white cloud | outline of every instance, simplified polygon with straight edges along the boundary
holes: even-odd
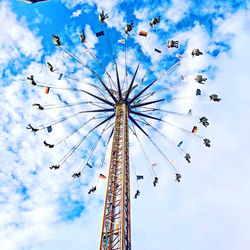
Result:
[[[85,28],[85,32],[87,35],[86,41],[87,45],[87,47],[93,49],[98,42],[98,38],[96,36],[93,32],[90,26],[91,25],[86,25]]]
[[[81,15],[82,11],[83,10],[79,9],[75,11],[74,11],[71,16],[71,18],[75,17],[79,17]]]
[[[183,0],[173,0],[172,3],[172,4],[165,13],[164,15],[165,17],[166,18],[170,20],[174,23],[176,23],[180,21],[185,15],[189,9],[191,2]]]
[[[22,21],[17,20],[16,14],[12,12],[9,2],[3,1],[0,4],[0,10],[1,14],[0,19],[0,30],[1,34],[0,47],[0,72],[2,72],[4,68],[10,60],[14,60],[23,55],[27,57],[39,59],[41,55],[40,51],[42,50],[41,42],[41,38],[36,37],[33,31],[29,29],[25,20],[25,19],[20,20]]]
[[[117,5],[120,1],[118,0],[111,1],[101,0],[71,0],[61,0],[61,2],[65,4],[67,8],[72,9],[76,6],[82,4],[87,4],[91,6],[95,5],[96,3],[98,11],[101,12],[103,8],[104,9],[107,11],[109,11]]]
[[[124,31],[124,27],[126,23],[125,18],[126,18],[125,13],[118,8],[117,5],[121,3],[123,1],[115,0],[114,1],[98,0],[99,1],[93,0],[89,1],[83,0],[73,0],[75,1],[67,0],[61,0],[66,6],[67,8],[71,9],[78,5],[79,4],[87,4],[91,6],[97,5],[97,14],[99,15],[103,9],[105,13],[108,14],[109,18],[105,20],[106,25],[111,28],[113,27],[117,29],[119,31],[123,33]],[[95,17],[98,19],[98,16]]]
[[[136,18],[140,20],[147,20],[149,16],[149,10],[150,12],[149,8],[145,7],[147,8],[142,8],[138,10],[135,10],[134,13]]]

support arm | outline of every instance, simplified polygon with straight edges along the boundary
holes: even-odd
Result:
[[[133,101],[134,101],[141,95],[150,87],[158,80],[156,79],[154,80],[152,81],[154,82],[152,82],[140,92],[129,101],[129,104],[133,103]]]
[[[148,135],[142,128],[135,120],[132,116],[129,115],[129,118],[132,122],[133,123],[144,133],[148,138],[149,136]]]
[[[115,113],[113,114],[97,125],[88,132],[91,132],[97,128],[101,125],[103,124],[114,117],[115,115]]]
[[[153,101],[150,102],[142,103],[130,106],[132,107],[130,108],[135,108],[148,105],[155,103],[164,101],[166,99],[161,99]]]
[[[126,102],[131,92],[131,90],[133,86],[134,81],[137,74],[139,67],[139,63],[133,77],[128,90],[125,98],[125,100]]]
[[[160,121],[162,121],[162,119],[155,117],[151,116],[138,112],[134,111],[130,111],[130,113],[140,116],[141,116],[152,119]]]
[[[115,62],[115,66],[117,81],[118,88],[119,100],[123,99],[122,98],[122,95],[120,83],[118,71],[117,65]]]
[[[80,90],[83,92],[89,95],[98,99],[99,100],[100,100],[105,103],[112,106],[114,106],[116,105],[106,100],[91,93],[87,91],[83,90]]]

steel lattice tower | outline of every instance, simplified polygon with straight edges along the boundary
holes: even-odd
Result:
[[[131,249],[130,214],[130,198],[129,165],[129,153],[128,120],[128,106],[126,102],[121,102],[116,105],[115,110],[116,114],[112,146],[108,180],[107,185],[107,189],[104,210],[102,230],[101,236],[100,249]]]
[[[147,121],[149,119],[161,122],[177,128],[183,132],[194,135],[203,140],[206,147],[210,147],[210,140],[201,136],[196,134],[197,128],[196,126],[190,131],[169,122],[156,115],[155,116],[149,115],[153,112],[159,113],[164,112],[169,114],[187,117],[192,117],[192,113],[185,114],[157,108],[153,108],[149,105],[173,100],[172,96],[164,96],[160,99],[152,99],[145,101],[158,92],[167,91],[176,84],[172,84],[168,87],[162,87],[147,94],[143,94],[152,87],[156,82],[175,69],[181,62],[182,56],[178,54],[176,56],[179,60],[171,67],[160,75],[156,76],[144,83],[144,78],[153,70],[149,68],[139,83],[135,85],[135,81],[142,59],[142,53],[130,83],[125,79],[121,86],[117,64],[114,58],[109,37],[103,29],[103,21],[109,17],[102,12],[99,16],[103,31],[96,33],[97,37],[105,35],[106,41],[111,51],[114,63],[116,79],[116,84],[112,79],[109,73],[104,70],[109,79],[109,87],[98,73],[70,51],[61,43],[60,39],[57,35],[53,35],[53,43],[69,56],[90,72],[98,81],[103,88],[102,89],[94,83],[84,83],[95,88],[95,92],[81,88],[67,88],[44,84],[34,81],[34,74],[26,78],[32,86],[45,88],[45,93],[48,94],[50,89],[57,90],[77,91],[86,94],[96,101],[91,101],[75,103],[45,104],[34,103],[33,106],[40,110],[44,110],[70,107],[78,105],[90,104],[102,108],[100,109],[94,109],[82,110],[68,116],[34,127],[30,123],[26,128],[34,132],[40,131],[46,129],[49,134],[52,130],[52,126],[70,119],[78,115],[86,113],[105,114],[100,116],[91,118],[62,138],[54,143],[43,142],[46,148],[53,148],[67,139],[86,125],[88,122],[96,120],[98,121],[56,164],[51,166],[50,169],[57,170],[64,164],[90,134],[101,126],[106,124],[89,153],[80,171],[73,174],[72,178],[79,178],[87,165],[93,168],[89,163],[91,157],[103,134],[108,128],[112,127],[108,142],[113,137],[107,186],[103,217],[100,245],[100,250],[131,250],[131,230],[130,207],[130,179],[129,156],[129,129],[134,134],[140,145],[150,168],[152,169],[154,179],[153,183],[154,187],[158,183],[158,179],[152,167],[153,167],[137,135],[135,128],[139,129],[165,159],[176,177],[176,181],[179,182],[181,177],[174,165],[158,145],[142,127],[146,125],[148,128],[152,129],[165,137],[171,145],[175,147],[184,157],[189,164],[192,156]],[[133,27],[133,21],[125,26],[125,40],[120,40],[125,46],[125,75],[127,76],[126,46],[128,36]],[[80,83],[80,79],[72,78],[70,74],[66,74],[59,72],[47,61],[47,66],[51,72],[54,72],[59,75],[58,81],[63,77],[76,81]],[[103,66],[87,45],[84,31],[80,36],[81,42],[84,47],[96,62],[103,68]],[[178,48],[178,41],[168,40],[168,48]],[[152,19],[150,24],[152,32],[155,25],[160,22],[160,17]],[[215,93],[209,96],[210,100],[217,102],[221,100]],[[193,57],[204,54],[198,49],[194,49],[191,54]],[[206,128],[209,124],[206,117],[201,117],[200,121]],[[195,80],[199,83],[206,81],[201,75],[197,75]],[[147,32],[140,31],[139,35],[147,37],[147,44],[150,36],[147,36]],[[96,191],[96,185],[89,190],[88,195]],[[194,97],[201,95],[201,90],[197,89]],[[110,125],[108,124],[115,116],[115,122]],[[137,189],[134,199],[141,193]],[[143,176],[136,176],[137,180],[143,179]],[[100,169],[105,161],[105,151],[103,160]],[[178,97],[181,99],[187,97]]]

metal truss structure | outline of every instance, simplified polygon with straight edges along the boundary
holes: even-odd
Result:
[[[112,249],[131,249],[130,213],[130,204],[129,159],[129,147],[128,124],[128,106],[124,101],[115,106],[116,114],[113,136],[113,139],[110,162],[109,173],[104,211],[100,248],[101,250]]]

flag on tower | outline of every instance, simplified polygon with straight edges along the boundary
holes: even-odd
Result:
[[[155,50],[156,52],[161,53],[161,51],[155,48]]]
[[[179,59],[182,59],[182,56],[179,54],[178,54],[175,56]]]
[[[101,32],[97,32],[96,35],[97,37],[102,36],[104,35],[104,31],[99,31]]]
[[[139,34],[139,36],[145,36],[146,37],[147,36],[148,32],[140,31]]]
[[[62,72],[61,74],[60,72],[58,79],[59,80],[61,80],[63,76]]]
[[[99,178],[104,179],[106,179],[106,176],[102,174],[101,175],[100,173]]]
[[[87,49],[83,51],[83,54],[85,54],[89,52],[89,50]]]
[[[93,168],[94,167],[90,164],[88,163],[86,164],[89,168]]]
[[[63,58],[68,57],[68,54],[64,52],[63,57],[62,55]]]
[[[201,95],[201,91],[202,90],[198,89],[196,91],[196,96]]]
[[[195,126],[194,126],[192,130],[192,133],[195,133],[193,134],[197,133],[198,128]]]
[[[48,133],[52,132],[52,126],[48,126],[47,129]]]
[[[50,87],[45,87],[45,94],[48,94],[50,90]]]
[[[118,40],[118,44],[119,43],[125,44],[125,39],[121,39],[123,40]]]

